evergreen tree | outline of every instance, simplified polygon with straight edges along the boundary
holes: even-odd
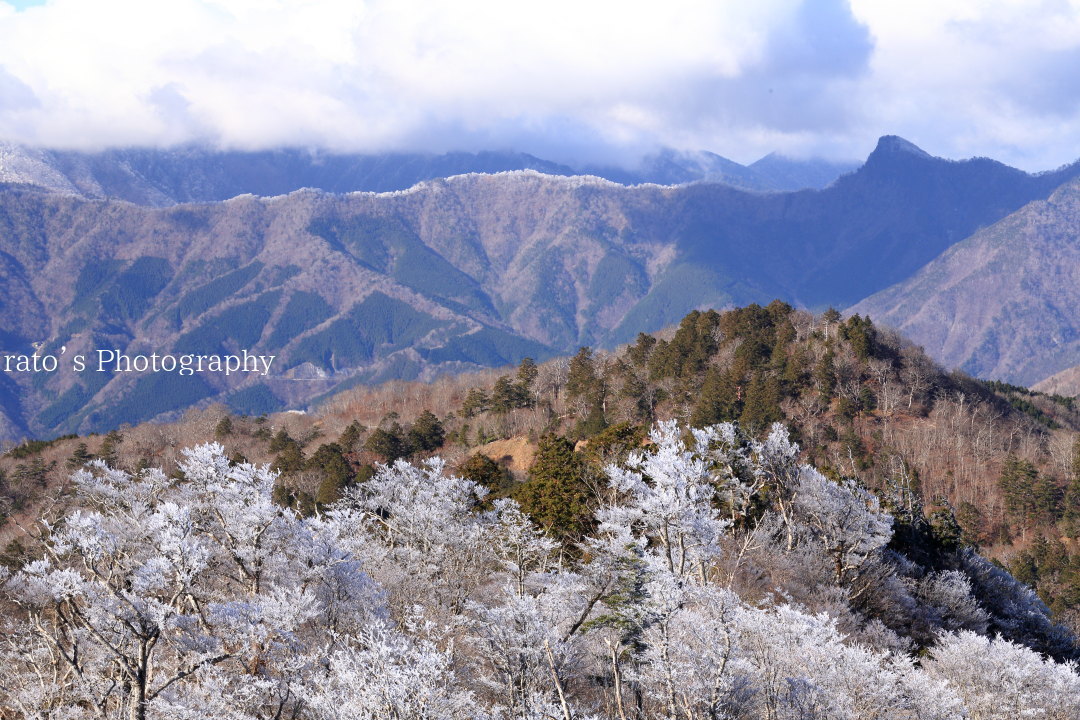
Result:
[[[231,417],[226,415],[219,421],[215,427],[215,437],[219,442],[232,435],[234,429]]]
[[[1022,551],[1013,557],[1009,564],[1009,570],[1015,579],[1034,588],[1038,581],[1038,568],[1033,556],[1029,551]]]
[[[578,398],[589,398],[597,393],[599,381],[597,376],[592,349],[584,345],[570,361],[568,371],[566,386],[567,397],[572,400]]]
[[[815,366],[813,376],[819,397],[823,403],[829,403],[835,395],[837,379],[835,369],[835,353],[830,346]]]
[[[305,465],[305,460],[303,452],[299,444],[290,438],[290,442],[286,443],[273,462],[271,466],[273,469],[283,473],[298,472],[304,469]]]
[[[339,438],[337,443],[341,448],[343,452],[352,452],[355,448],[360,436],[365,429],[355,420],[348,425]]]
[[[521,406],[519,388],[512,383],[508,376],[501,376],[496,381],[493,388],[490,399],[490,411],[499,415],[505,414],[517,407]]]
[[[288,445],[296,442],[283,427],[271,438],[268,450],[275,453],[280,452],[285,449]]]
[[[841,313],[831,306],[822,314],[822,319],[824,327],[824,336],[827,342],[830,338],[830,328],[841,321],[842,317]]]
[[[503,494],[513,483],[513,477],[508,470],[487,456],[481,453],[477,453],[468,457],[457,466],[457,473],[462,477],[477,483],[483,486],[494,493]]]
[[[625,461],[630,452],[640,448],[647,435],[647,428],[626,422],[622,422],[608,427],[588,440],[582,454],[593,466],[598,471],[602,471],[612,463],[621,463]]]
[[[408,433],[408,441],[414,450],[429,452],[438,449],[444,444],[446,434],[443,425],[432,412],[425,410],[415,420]]]
[[[529,357],[524,357],[519,365],[517,372],[517,377],[518,383],[526,392],[530,392],[533,383],[538,376],[539,372],[538,368],[534,360]]]
[[[576,423],[573,432],[574,436],[580,439],[588,439],[605,430],[608,426],[602,398],[598,396],[591,399],[587,414]]]
[[[958,504],[956,515],[956,520],[961,529],[961,538],[963,543],[977,548],[983,541],[985,531],[983,514],[977,506],[967,501],[963,501]]]
[[[540,439],[538,451],[526,482],[514,488],[511,495],[537,524],[556,537],[566,539],[579,538],[591,523],[590,503],[592,496],[590,489],[591,472],[588,466],[574,450],[574,444],[567,438],[555,435],[545,435]]]
[[[482,388],[472,388],[466,396],[461,408],[463,417],[470,418],[487,410],[489,406],[489,401],[488,394]]]
[[[1050,524],[1056,522],[1061,516],[1062,492],[1053,478],[1045,474],[1039,474],[1032,487],[1031,508],[1030,518],[1034,523]]]
[[[630,361],[637,367],[642,368],[646,366],[653,349],[657,343],[657,338],[639,331],[635,344],[630,347],[627,351],[627,355]]]
[[[773,423],[783,421],[783,415],[780,405],[782,394],[779,382],[775,377],[755,374],[746,390],[745,399],[740,417],[740,424],[751,433],[755,433],[768,427]]]
[[[683,318],[678,329],[670,342],[657,344],[649,360],[650,375],[655,379],[670,377],[682,379],[692,379],[705,370],[709,360],[715,353],[718,347],[717,335],[721,322],[721,315],[711,310],[706,312],[693,311]]]
[[[1006,460],[998,484],[1004,498],[1006,512],[1016,520],[1024,522],[1029,520],[1033,517],[1035,508],[1034,499],[1034,488],[1038,474],[1036,468],[1029,462],[1020,459],[1010,453]]]
[[[849,342],[853,351],[859,359],[866,360],[875,356],[877,345],[877,333],[870,318],[855,314],[839,327],[840,337]]]
[[[1069,481],[1063,497],[1063,517],[1066,532],[1073,537],[1080,535],[1080,436],[1076,436],[1072,448],[1072,458]]]
[[[608,425],[605,412],[606,388],[604,382],[597,374],[592,352],[589,347],[582,347],[570,362],[566,387],[567,397],[571,400],[580,400],[584,409],[584,416],[580,416],[572,433],[579,438],[587,438],[603,430]]]
[[[731,373],[716,366],[710,366],[706,373],[691,416],[691,426],[696,427],[703,427],[721,422],[735,420],[741,415],[743,406],[740,387]]]
[[[108,433],[105,437],[98,453],[98,457],[114,468],[117,466],[117,451],[120,444],[124,439],[120,432],[113,430]]]
[[[956,518],[951,508],[946,507],[934,511],[928,519],[930,527],[931,535],[941,549],[947,552],[953,552],[963,546],[963,530]]]
[[[79,442],[72,454],[67,461],[67,465],[68,469],[74,470],[82,467],[93,458],[92,454],[88,452],[88,445],[84,442]]]
[[[351,466],[344,456],[341,446],[335,443],[322,444],[307,460],[305,464],[306,469],[317,471],[323,475],[323,479],[318,488],[315,499],[320,505],[327,505],[339,499],[343,490],[354,482],[354,474]]]
[[[397,460],[408,456],[411,452],[404,438],[400,425],[394,423],[389,429],[378,428],[371,432],[364,444],[364,449],[381,457],[384,463],[391,464]]]

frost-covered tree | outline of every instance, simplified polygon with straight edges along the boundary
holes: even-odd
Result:
[[[391,595],[391,604],[400,616],[417,602],[452,613],[459,612],[475,587],[486,581],[486,522],[476,511],[487,490],[473,481],[447,474],[441,458],[432,458],[417,466],[401,460],[389,466],[379,466],[373,478],[348,490],[342,499],[328,514],[340,534],[340,542],[364,562],[366,568]]]
[[[432,641],[418,640],[385,624],[371,625],[350,638],[326,658],[324,677],[305,692],[304,700],[310,717],[327,720],[484,720],[488,717],[471,692],[462,688],[453,670],[453,654],[451,649],[440,650]]]
[[[707,454],[710,446],[719,436],[720,430],[716,426],[692,430],[693,445],[689,446],[683,440],[679,426],[673,421],[658,424],[649,437],[656,446],[646,453],[631,453],[624,468],[610,465],[607,469],[610,484],[620,501],[599,510],[600,533],[625,538],[627,543],[636,543],[648,548],[646,557],[668,572],[683,578],[693,575],[704,584],[710,565],[721,555],[720,540],[731,523],[722,517],[714,502],[716,487]]]
[[[990,616],[979,604],[972,594],[972,587],[969,578],[963,572],[956,570],[947,570],[928,574],[918,582],[916,592],[917,596],[928,610],[932,610],[935,616],[936,625],[949,631],[968,630],[981,634],[986,633]]]
[[[800,469],[798,465],[799,446],[791,440],[786,427],[779,423],[774,423],[766,440],[760,447],[758,454],[758,465],[773,498],[773,502],[783,521],[786,537],[786,549],[790,551],[794,547],[795,531],[792,503],[800,478]]]
[[[531,593],[519,595],[514,584],[506,586],[503,592],[484,603],[471,603],[469,607],[471,646],[477,653],[475,663],[479,670],[482,684],[494,698],[500,698],[514,717],[526,716],[557,702],[565,692],[565,687],[581,670],[580,638],[573,635],[573,621],[580,613],[584,602],[581,584],[571,572],[550,576],[548,583]]]
[[[883,547],[891,537],[892,516],[881,510],[875,497],[852,481],[838,483],[826,478],[816,469],[805,465],[800,468],[799,479],[792,504],[794,520],[806,529],[823,546],[833,563],[836,583],[843,584],[853,573],[858,571],[873,553]]]
[[[732,592],[713,587],[685,587],[660,577],[649,584],[648,591],[654,603],[654,614],[641,633],[640,642],[643,648],[627,675],[667,717],[716,720],[737,716],[751,709],[755,690],[749,674],[749,666],[739,653],[733,623],[742,603]]]
[[[133,476],[98,462],[72,477],[86,508],[44,528],[39,547],[44,557],[21,568],[5,583],[5,593],[24,611],[27,623],[15,627],[5,647],[5,682],[17,689],[11,700],[25,716],[76,716],[89,707],[100,717],[204,716],[289,711],[318,658],[334,649],[338,631],[351,631],[382,616],[377,592],[354,558],[336,546],[319,523],[310,523],[270,501],[275,476],[265,467],[231,464],[218,444],[188,450],[180,467],[187,481],[177,484],[155,469]],[[211,687],[214,706],[197,705]]]
[[[729,423],[689,431],[670,421],[653,428],[650,444],[606,469],[609,485],[588,535],[564,542],[510,498],[487,502],[483,486],[448,473],[441,460],[389,465],[307,519],[271,501],[275,474],[267,468],[231,463],[217,444],[185,451],[178,479],[152,469],[132,475],[95,462],[75,475],[69,512],[43,522],[23,566],[0,576],[0,718],[390,720],[969,720],[1025,716],[1055,720],[1080,717],[1077,666],[1052,659],[1069,656],[1073,642],[1032,592],[971,550],[956,553],[932,570],[889,548],[890,520],[870,493],[852,481],[833,481],[798,460],[798,448],[780,425],[759,443]]]
[[[954,635],[944,635],[931,651],[932,659],[923,665],[930,676],[944,681],[962,700],[971,720],[1002,720],[1025,717],[1065,720],[1080,717],[1080,678],[1075,663],[1060,664],[1045,658],[1028,648],[999,638],[991,639],[966,630]]]
[[[913,671],[909,663],[898,663],[887,652],[873,651],[848,642],[836,629],[836,622],[825,614],[811,615],[784,604],[774,609],[740,608],[734,623],[734,632],[756,688],[754,717],[776,720],[791,718],[832,718],[847,720],[887,720],[909,717],[961,718],[955,698],[937,697],[942,714],[931,714],[913,692],[920,684],[911,682],[908,676]]]

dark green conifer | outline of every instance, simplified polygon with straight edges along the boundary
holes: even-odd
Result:
[[[338,440],[338,444],[341,448],[343,452],[352,452],[356,446],[360,436],[365,429],[354,419],[346,428],[342,433]]]
[[[564,436],[546,435],[540,438],[538,451],[526,482],[514,488],[511,494],[536,523],[554,536],[564,539],[574,539],[580,537],[589,525],[592,514],[590,484],[591,472],[588,466],[574,450],[574,444]]]
[[[1035,508],[1033,491],[1038,474],[1036,468],[1029,462],[1018,458],[1014,455],[1010,454],[1006,459],[1003,469],[998,481],[998,485],[1003,495],[1006,512],[1016,521],[1025,522],[1033,517]]]
[[[67,461],[67,467],[72,470],[82,468],[88,462],[94,458],[88,450],[88,445],[84,442],[79,442]]]
[[[461,408],[463,417],[470,418],[487,410],[489,406],[489,399],[486,391],[480,388],[472,388],[466,396]]]
[[[508,376],[501,376],[496,380],[491,394],[490,403],[490,411],[498,415],[506,414],[515,408],[520,406],[518,387],[513,384]]]
[[[784,419],[780,404],[782,394],[779,382],[774,376],[765,376],[759,373],[753,376],[745,392],[745,398],[739,420],[742,427],[751,433],[758,433],[769,427],[773,422],[779,422]]]
[[[295,441],[283,427],[271,438],[268,450],[275,453],[280,452],[286,448],[290,443],[294,443]]]
[[[294,440],[286,444],[279,453],[271,465],[273,469],[283,473],[294,472],[298,472],[304,469],[305,463],[303,452],[299,444]]]
[[[351,466],[344,456],[341,446],[336,443],[327,443],[321,445],[306,461],[305,465],[308,470],[316,471],[322,474],[323,478],[318,488],[315,499],[320,505],[326,505],[334,502],[339,499],[343,490],[354,482],[354,474]]]
[[[425,410],[415,420],[408,433],[408,441],[414,450],[425,452],[435,451],[444,445],[446,434],[443,425],[437,417],[432,412]]]
[[[513,484],[513,477],[508,470],[481,452],[470,456],[458,465],[456,469],[460,476],[478,483],[494,493],[504,493]]]
[[[396,422],[389,429],[377,428],[369,434],[364,444],[364,449],[380,457],[384,463],[390,464],[411,454],[400,426]]]
[[[724,371],[713,365],[706,372],[691,417],[691,426],[702,427],[720,422],[737,420],[742,412],[741,390],[730,372]]]
[[[641,368],[645,367],[654,348],[657,342],[656,338],[645,333],[639,332],[635,344],[630,347],[627,351],[627,355],[630,360],[636,367]]]
[[[596,394],[599,381],[597,375],[591,348],[583,345],[570,361],[568,369],[567,379],[565,388],[567,396],[571,400],[583,397],[589,397]]]
[[[524,357],[520,363],[517,372],[517,380],[519,385],[527,391],[531,391],[532,384],[538,376],[539,372],[537,365],[533,359],[529,357]]]

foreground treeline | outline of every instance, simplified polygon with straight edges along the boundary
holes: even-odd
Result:
[[[219,444],[185,450],[174,478],[153,467],[131,475],[97,460],[75,474],[73,508],[32,528],[27,561],[5,575],[0,715],[5,718],[589,718],[770,718],[1076,718],[1080,710],[1075,638],[1051,622],[1048,610],[1031,591],[973,552],[907,524],[903,532],[872,494],[851,480],[832,480],[800,459],[786,428],[774,424],[761,442],[727,422],[695,430],[670,422],[657,425],[644,445],[604,470],[590,517],[576,532],[544,533],[511,498],[490,499],[483,485],[451,474],[440,459],[386,466],[307,516],[274,499],[278,478],[269,468],[230,462]]]

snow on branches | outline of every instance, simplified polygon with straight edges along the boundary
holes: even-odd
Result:
[[[608,486],[595,492],[595,531],[572,547],[547,534],[511,499],[489,500],[481,485],[449,474],[438,458],[416,465],[398,461],[308,518],[272,501],[276,475],[266,467],[231,463],[217,444],[186,450],[178,479],[153,468],[133,475],[96,462],[74,475],[75,503],[66,516],[41,521],[32,560],[0,579],[4,638],[0,643],[0,719],[29,718],[293,718],[297,720],[570,720],[869,719],[952,720],[1028,716],[1052,719],[1077,717],[1080,680],[1074,664],[1056,662],[1016,643],[984,636],[990,627],[1050,628],[1036,600],[1013,593],[1005,575],[970,553],[958,556],[956,568],[923,572],[886,554],[892,523],[871,492],[850,480],[835,481],[799,461],[799,448],[779,424],[760,442],[730,423],[689,430],[669,421],[655,426],[646,445],[606,471]],[[918,666],[886,613],[864,616],[852,601],[877,578],[875,602],[886,592],[903,612],[935,623],[936,641]],[[795,597],[773,582],[799,563],[805,578],[818,578],[825,589]],[[743,553],[755,582],[742,598],[732,580]]]

